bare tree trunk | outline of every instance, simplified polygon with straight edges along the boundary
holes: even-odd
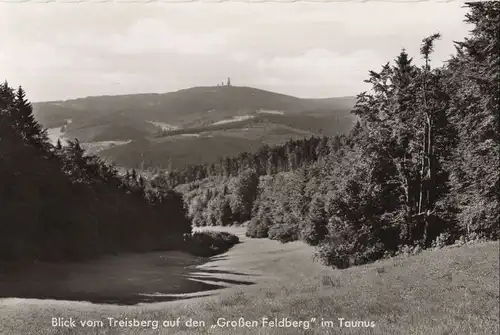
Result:
[[[425,163],[422,167],[422,174],[423,180],[421,181],[423,188],[421,192],[419,211],[423,216],[424,222],[423,243],[427,244],[429,224],[430,217],[433,211],[432,207],[434,203],[434,191],[435,183],[433,170],[434,170],[433,131],[433,118],[432,111],[428,108],[426,93],[426,84],[424,81],[424,90],[423,94],[425,114],[425,122],[424,151],[423,160]]]
[[[425,198],[425,185],[427,166],[427,161],[426,157],[427,151],[427,143],[428,145],[427,136],[427,121],[424,126],[423,147],[421,155],[421,161],[420,182],[419,197],[418,210],[419,216],[423,211]]]
[[[432,115],[427,102],[427,86],[426,84],[427,76],[424,76],[423,91],[423,98],[425,119],[422,158],[422,165],[420,173],[420,193],[418,209],[418,215],[423,217],[424,223],[424,229],[422,238],[423,244],[427,243],[428,234],[429,218],[431,211],[430,207],[432,206],[433,198],[433,194],[432,189],[434,180],[432,172],[433,166],[433,148]],[[426,75],[428,72],[428,64],[426,59]]]
[[[406,170],[406,156],[402,163],[396,162],[396,167],[399,175],[402,181],[401,183],[401,187],[403,190],[405,198],[405,206],[406,228],[407,230],[405,238],[408,242],[412,240],[412,222],[413,216],[412,205],[410,202],[410,185],[408,176]]]
[[[432,172],[433,165],[432,163],[433,159],[432,136],[432,120],[429,110],[426,115],[427,141],[425,156],[427,161],[425,175],[425,189],[426,197],[425,205],[422,209],[423,214],[424,218],[424,228],[423,241],[426,245],[428,236],[429,220],[431,211],[432,201],[432,193],[433,195],[432,189],[434,186]]]

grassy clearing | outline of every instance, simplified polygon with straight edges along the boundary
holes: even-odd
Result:
[[[0,300],[0,334],[307,334],[427,334],[498,334],[499,308],[498,241],[423,252],[413,257],[399,257],[345,270],[329,269],[311,261],[313,249],[300,242],[283,244],[265,239],[251,240],[243,236],[244,228],[221,228],[239,236],[242,243],[236,245],[225,254],[214,257],[214,261],[200,266],[200,270],[207,269],[224,269],[247,274],[238,276],[253,281],[255,285],[219,290],[212,296],[165,303],[157,303],[133,307],[95,305],[84,303],[10,299]],[[300,320],[319,319],[309,330],[285,328],[209,328],[219,318],[235,320],[242,316],[247,320],[260,320],[263,316]],[[80,327],[72,329],[51,327],[50,317],[71,317],[80,320],[91,319],[104,320],[105,328],[85,329]],[[108,327],[106,317],[160,321],[160,329]],[[376,322],[375,328],[340,328],[337,318]],[[206,326],[188,328],[182,325],[188,318],[205,321]],[[181,327],[161,328],[161,321],[180,318]],[[335,321],[331,328],[321,328],[320,319]]]

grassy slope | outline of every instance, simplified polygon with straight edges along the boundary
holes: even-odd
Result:
[[[202,265],[203,268],[229,269],[236,272],[248,273],[247,279],[257,281],[257,285],[225,289],[215,296],[136,307],[101,306],[84,303],[8,299],[0,301],[0,334],[286,334],[427,334],[498,334],[498,287],[499,281],[498,242],[492,242],[425,252],[417,256],[395,258],[341,271],[329,269],[311,261],[312,249],[300,242],[283,244],[265,239],[249,240],[242,236],[242,228],[225,229],[238,233],[243,243],[236,245],[226,254],[215,258],[214,262]],[[246,329],[242,328],[210,329],[210,325],[219,317],[234,320],[244,315],[247,320],[258,320],[264,315],[271,317],[300,319],[321,318],[337,321],[337,317],[375,321],[377,325],[374,329],[357,329],[339,328],[336,322],[334,328],[328,329],[317,327],[309,331],[289,329]],[[71,330],[50,327],[50,317],[70,317],[78,319],[104,319],[109,316],[146,319],[168,320],[180,317],[182,321],[191,318],[205,321],[208,326],[201,328],[179,328],[156,330],[136,328],[107,328],[92,331],[79,328]]]

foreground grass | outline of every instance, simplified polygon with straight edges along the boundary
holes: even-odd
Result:
[[[230,269],[234,271],[250,273],[258,284],[251,286],[227,288],[212,296],[165,303],[158,303],[134,307],[107,306],[82,303],[8,299],[0,302],[0,334],[231,334],[418,334],[499,334],[499,286],[498,241],[423,252],[416,256],[395,258],[341,271],[329,269],[311,261],[311,248],[299,242],[282,245],[275,241],[246,239],[240,235],[241,243],[205,267]],[[303,320],[318,319],[309,330],[298,328],[211,328],[218,318],[233,320],[243,317],[247,320],[261,320],[262,316]],[[103,320],[105,327],[92,329],[51,327],[51,317],[74,318],[78,320]],[[109,326],[106,317],[160,321],[159,329],[134,327],[122,328]],[[376,322],[375,328],[340,328],[338,318]],[[161,321],[180,318],[180,327],[162,328]],[[205,322],[205,326],[188,328],[182,324],[189,318]],[[329,327],[320,327],[321,318],[334,321]]]

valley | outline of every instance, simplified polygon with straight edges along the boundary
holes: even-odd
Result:
[[[36,13],[27,5],[8,13],[3,20],[8,45],[0,54],[8,78],[0,84],[0,335],[96,334],[101,335],[178,334],[249,334],[492,335],[500,333],[499,306],[500,173],[498,120],[500,2],[422,4],[340,4],[328,11],[323,4],[268,4],[261,10],[238,4],[209,5],[193,17],[169,3],[163,12],[154,4],[135,6],[126,13],[78,4],[78,8],[59,12],[51,5]],[[235,82],[298,95],[294,96],[246,86],[232,86],[229,74]],[[129,92],[161,92],[188,87],[167,93],[125,94]]]

